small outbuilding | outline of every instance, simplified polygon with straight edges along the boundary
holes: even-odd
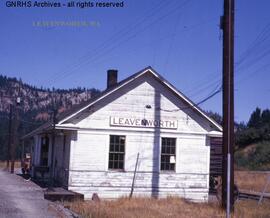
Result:
[[[210,170],[210,154],[211,138],[218,139],[222,137],[222,128],[196,105],[154,70],[150,66],[117,83],[117,70],[108,70],[107,89],[98,96],[58,116],[54,123],[48,122],[26,136],[32,138],[32,176],[36,176],[41,172],[42,176],[50,175],[56,181],[67,189],[83,194],[87,200],[95,193],[102,198],[116,198],[130,195],[132,188],[134,196],[152,196],[156,197],[177,196],[200,202],[208,201]]]

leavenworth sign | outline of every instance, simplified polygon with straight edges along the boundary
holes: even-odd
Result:
[[[142,118],[144,119],[137,118],[133,118],[115,117],[110,117],[110,125],[113,126],[119,126],[138,127],[149,127],[147,128],[155,127],[167,129],[177,129],[177,121],[169,120],[160,120],[148,119]]]

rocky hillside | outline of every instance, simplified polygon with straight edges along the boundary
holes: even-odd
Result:
[[[57,107],[59,114],[73,105],[89,99],[94,95],[100,92],[95,89],[78,88],[70,89],[51,89],[39,88],[24,83],[19,79],[13,78],[9,78],[5,76],[0,75],[0,113],[8,113],[10,104],[15,104],[17,97],[19,97],[21,102],[20,105],[20,112],[26,113],[33,112],[34,117],[30,117],[35,120],[47,120],[49,116],[48,115],[49,110],[53,108],[53,106]]]

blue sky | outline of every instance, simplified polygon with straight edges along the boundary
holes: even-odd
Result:
[[[0,23],[1,27],[0,56],[0,73],[9,76],[22,78],[24,82],[37,86],[63,88],[83,87],[105,89],[106,83],[106,70],[112,68],[119,70],[119,80],[123,79],[147,66],[151,66],[187,96],[196,103],[208,96],[220,86],[222,75],[222,33],[219,27],[220,17],[223,12],[223,0],[124,0],[125,8],[7,8],[5,0],[0,2]],[[269,97],[270,93],[269,81],[270,57],[269,28],[270,16],[270,0],[236,0],[235,31],[235,120],[240,121],[247,121],[251,113],[257,106],[263,109],[270,107]],[[76,27],[66,26],[36,26],[37,22],[97,22],[99,26]],[[200,106],[204,109],[222,113],[221,93]]]

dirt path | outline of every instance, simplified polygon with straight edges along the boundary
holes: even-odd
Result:
[[[0,217],[3,218],[29,218],[57,217],[68,217],[57,210],[54,204],[48,201],[43,199],[43,192],[41,188],[35,184],[30,181],[27,181],[21,177],[16,175],[11,174],[7,172],[0,170]]]

